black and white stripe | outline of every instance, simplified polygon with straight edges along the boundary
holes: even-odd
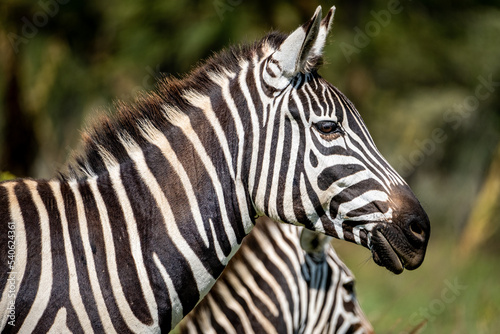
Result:
[[[268,219],[257,221],[256,226],[243,242],[239,251],[231,260],[221,276],[207,295],[180,323],[179,333],[355,333],[373,333],[373,329],[365,317],[353,292],[354,278],[352,274],[339,258],[329,243],[330,239],[301,227],[275,223]]]
[[[271,34],[255,44],[230,49],[215,56],[182,80],[159,81],[157,89],[130,105],[118,102],[116,117],[102,120],[84,136],[84,149],[60,178],[47,181],[23,179],[0,183],[0,328],[6,332],[45,331],[65,329],[75,332],[150,332],[167,331],[179,322],[209,290],[254,224],[254,218],[260,214],[370,247],[376,262],[395,272],[418,267],[423,259],[429,234],[428,218],[409,188],[377,151],[357,111],[341,93],[317,74],[322,49],[333,18],[333,8],[322,21],[319,7],[312,19],[290,35]],[[8,264],[11,249],[6,248],[10,229],[15,229],[15,266],[11,269]],[[15,327],[8,324],[8,304],[15,299]],[[13,298],[9,282],[14,282]]]

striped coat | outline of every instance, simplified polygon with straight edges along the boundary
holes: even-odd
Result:
[[[208,294],[183,320],[180,325],[180,333],[359,333],[372,333],[373,329],[361,310],[354,293],[354,278],[351,272],[339,258],[329,243],[329,238],[302,228],[277,223],[265,218],[259,220],[249,236],[245,238],[240,249],[231,260],[221,276]]]

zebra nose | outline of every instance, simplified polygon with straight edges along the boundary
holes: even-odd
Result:
[[[425,254],[430,234],[430,227],[429,220],[425,212],[422,208],[420,213],[412,215],[411,216],[407,223],[407,228],[402,230],[410,246],[410,252],[414,254],[407,258],[405,264],[405,268],[409,270],[415,269],[419,267],[423,261]]]
[[[430,235],[430,221],[425,211],[412,191],[408,186],[401,186],[391,190],[391,199],[394,204],[393,211],[393,217],[395,222],[400,228],[403,233],[411,244],[413,246],[418,249],[426,246],[428,240]]]
[[[420,204],[415,198],[400,214],[400,222],[403,232],[411,245],[417,250],[421,249],[426,247],[430,234],[430,224],[429,219],[426,213]]]
[[[430,231],[430,227],[429,218],[420,204],[415,198],[413,199],[410,198],[406,203],[398,208],[395,212],[395,221],[412,247],[416,250],[426,249],[425,248],[429,239]]]
[[[393,201],[394,205],[393,210],[393,221],[397,226],[397,228],[404,237],[400,241],[399,250],[404,259],[404,267],[411,270],[419,267],[423,261],[430,235],[430,221],[425,211],[411,190],[408,186],[403,186],[392,190]]]

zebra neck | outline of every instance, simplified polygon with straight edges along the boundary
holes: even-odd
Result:
[[[115,240],[111,248],[119,244],[127,249],[122,255],[116,255],[116,261],[125,259],[134,269],[128,274],[130,285],[122,290],[131,291],[140,286],[142,292],[133,303],[144,303],[150,315],[158,313],[164,330],[180,321],[209,290],[254,224],[254,211],[246,182],[249,169],[245,152],[257,143],[257,134],[250,141],[246,130],[251,128],[248,103],[240,107],[230,95],[239,93],[230,90],[240,82],[236,74],[222,76],[212,75],[206,92],[183,90],[179,92],[184,102],[175,104],[154,97],[135,108],[145,110],[135,118],[122,114],[108,126],[100,126],[90,138],[82,159],[75,165],[85,176],[78,181],[74,180],[62,184],[74,194],[82,191],[82,208],[92,202],[95,208],[88,224],[97,230],[88,234],[98,236],[103,228],[103,221],[107,219],[110,225],[106,240]],[[108,254],[104,244],[100,254]],[[150,288],[142,282],[150,282]]]
[[[130,158],[129,163],[115,164],[110,160],[107,177],[98,177],[95,182],[110,183],[116,192],[120,191],[119,198],[129,198],[130,213],[123,217],[134,217],[139,232],[144,231],[145,235],[141,237],[141,248],[146,257],[152,260],[148,269],[149,276],[159,288],[155,295],[160,295],[174,307],[164,315],[165,322],[174,327],[209,290],[241,243],[242,239],[249,233],[253,226],[253,209],[245,186],[243,156],[244,134],[231,129],[233,122],[221,122],[224,106],[213,105],[210,98],[199,95],[197,101],[204,104],[193,107],[204,109],[183,111],[162,105],[170,124],[166,131],[143,121],[141,125],[142,136],[147,142],[140,144],[132,138],[122,137],[120,141]],[[158,305],[161,310],[166,305]],[[238,139],[234,138],[236,132]]]

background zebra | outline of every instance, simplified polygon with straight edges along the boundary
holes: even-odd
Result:
[[[207,295],[179,324],[179,333],[359,333],[373,333],[373,328],[364,315],[357,301],[353,290],[354,276],[338,257],[330,243],[330,238],[303,228],[273,222],[266,218],[258,219],[254,229],[244,240],[240,249],[231,260],[221,276]]]
[[[271,34],[254,44],[230,49],[213,57],[182,80],[163,80],[154,92],[145,95],[133,104],[117,104],[118,116],[101,121],[84,136],[84,150],[61,178],[47,181],[30,179],[9,181],[0,185],[0,245],[10,245],[0,249],[1,328],[6,331],[141,332],[169,331],[209,290],[254,224],[254,217],[264,215],[366,246],[371,249],[375,261],[396,273],[415,268],[422,263],[430,231],[428,218],[408,186],[378,152],[356,109],[338,90],[317,74],[322,51],[333,17],[332,8],[322,22],[319,7],[311,20],[289,35]]]

